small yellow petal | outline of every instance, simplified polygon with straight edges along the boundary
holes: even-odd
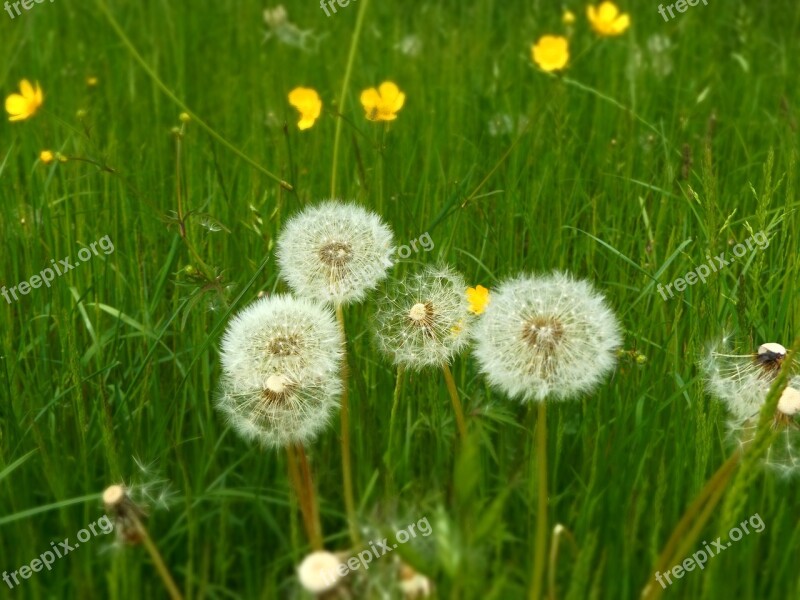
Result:
[[[27,79],[23,79],[20,84],[21,95],[28,100],[35,100],[35,92],[31,84]]]
[[[483,313],[490,302],[490,295],[489,290],[481,285],[477,285],[479,286],[467,288],[466,294],[469,305],[469,310],[474,314],[479,315]]]
[[[365,109],[371,109],[377,107],[381,100],[380,96],[378,92],[375,88],[370,88],[363,91],[360,97],[361,103]]]
[[[28,101],[22,96],[18,94],[11,94],[6,99],[5,105],[6,111],[10,114],[15,115],[26,112],[28,108]]]
[[[47,164],[52,163],[55,157],[53,153],[49,150],[43,150],[40,154],[40,159],[42,163]]]

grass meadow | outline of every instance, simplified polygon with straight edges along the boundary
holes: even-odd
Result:
[[[16,301],[0,301],[0,571],[13,572],[104,515],[103,489],[124,483],[145,507],[147,528],[184,598],[237,599],[311,598],[298,584],[296,567],[310,551],[283,452],[263,449],[238,437],[213,406],[220,379],[220,338],[232,315],[260,296],[290,291],[279,275],[274,244],[287,218],[326,198],[350,200],[380,214],[403,246],[427,232],[435,246],[398,261],[389,276],[400,281],[426,264],[449,263],[473,286],[492,288],[510,275],[561,270],[592,282],[616,313],[625,338],[615,370],[594,392],[547,406],[547,553],[536,557],[540,451],[535,447],[536,410],[489,386],[468,351],[451,364],[470,434],[460,441],[442,371],[398,374],[373,341],[377,296],[345,308],[352,473],[359,536],[374,541],[427,517],[432,529],[354,573],[352,598],[403,598],[397,583],[398,558],[431,581],[431,598],[532,599],[534,563],[545,565],[542,597],[575,600],[637,598],[653,577],[662,551],[687,510],[700,524],[679,533],[676,554],[687,557],[757,512],[765,524],[662,591],[665,598],[800,598],[798,479],[763,469],[755,450],[741,459],[705,514],[692,504],[737,448],[727,437],[726,407],[707,393],[698,363],[712,341],[726,335],[748,353],[767,341],[792,346],[800,331],[800,221],[797,215],[800,12],[789,0],[699,4],[665,23],[655,2],[620,1],[632,24],[621,36],[597,36],[581,3],[444,0],[413,3],[355,0],[328,17],[317,3],[284,0],[290,25],[267,26],[261,0],[57,0],[38,4],[13,19],[0,11],[0,75],[3,97],[18,91],[20,79],[40,82],[45,102],[29,120],[0,123],[0,284],[9,288],[106,235],[114,246]],[[169,597],[146,548],[101,535],[12,587],[0,582],[2,598],[123,600]],[[345,508],[339,417],[308,448],[327,549],[354,554]],[[665,301],[657,290],[760,231],[770,241]],[[406,94],[406,102],[392,122],[369,122],[359,101],[360,91],[390,80]],[[544,74],[531,59],[531,46],[545,33],[569,37],[570,62],[562,72]],[[286,95],[298,85],[316,89],[324,106],[312,128],[302,131]],[[396,432],[389,448],[391,408],[397,396]],[[65,157],[44,164],[43,149]],[[564,8],[576,14],[573,25],[562,22]]]

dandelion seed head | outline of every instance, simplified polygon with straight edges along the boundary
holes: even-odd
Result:
[[[310,207],[288,221],[277,243],[277,254],[282,276],[298,295],[337,305],[343,305],[360,301],[386,277],[386,272],[393,264],[393,234],[377,215],[356,205],[332,200]]]
[[[236,432],[246,440],[256,442],[268,447],[277,447],[292,443],[304,444],[313,440],[326,426],[337,407],[341,387],[340,372],[343,342],[340,330],[330,309],[314,301],[285,295],[276,295],[257,300],[233,318],[223,337],[221,358],[223,375],[216,404]]]
[[[505,282],[493,292],[492,300],[474,330],[475,345],[474,354],[489,382],[510,396],[525,401],[541,401],[548,397],[564,399],[589,391],[601,382],[616,364],[616,351],[622,344],[619,323],[603,297],[586,281],[576,280],[564,273],[555,272],[551,275],[540,277],[523,275]]]
[[[800,413],[800,383],[800,377],[794,377],[788,386],[783,391],[778,403],[777,408],[783,415],[794,416]]]
[[[376,317],[376,336],[378,347],[398,365],[414,370],[447,364],[469,344],[469,327],[475,317],[470,313],[466,292],[467,287],[463,277],[448,266],[425,267],[422,272],[411,275],[406,281],[394,283],[379,302]]]
[[[759,346],[755,354],[738,352],[732,349],[730,337],[728,336],[713,344],[700,364],[706,379],[706,389],[711,395],[724,403],[736,419],[747,419],[758,413],[763,403],[787,353],[786,348],[778,343],[765,343]],[[789,410],[792,400],[789,396],[793,393],[789,391],[784,406]]]
[[[298,578],[303,588],[312,593],[317,594],[323,593],[331,590],[337,586],[343,577],[338,572],[338,568],[342,563],[338,557],[334,554],[326,551],[317,551],[306,556],[297,569]]]

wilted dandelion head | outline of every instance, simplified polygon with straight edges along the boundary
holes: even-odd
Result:
[[[333,200],[309,207],[288,221],[277,242],[277,255],[282,277],[298,295],[339,305],[360,301],[385,278],[387,269],[392,266],[393,234],[379,216],[356,205]]]
[[[270,447],[311,441],[327,423],[337,405],[342,383],[338,375],[341,364],[343,339],[331,310],[311,300],[294,298],[285,294],[259,299],[234,317],[224,335],[222,345],[222,364],[224,373],[217,404],[235,430],[244,438]]]
[[[343,577],[337,572],[342,562],[335,554],[325,551],[315,551],[304,558],[297,570],[299,580],[302,586],[308,591],[315,594],[320,594],[329,591],[337,586]]]
[[[466,293],[467,287],[463,277],[448,267],[427,267],[421,272],[410,276],[407,280],[395,283],[378,303],[376,318],[376,336],[380,350],[392,358],[395,364],[414,370],[446,364],[469,343],[469,329],[473,319]]]
[[[750,444],[756,437],[760,411],[787,355],[786,348],[779,343],[764,343],[753,353],[732,353],[727,338],[713,345],[701,364],[706,376],[707,389],[710,394],[725,403],[731,414],[727,424],[729,438],[743,448]],[[773,419],[772,428],[777,431],[777,436],[767,450],[763,460],[764,467],[782,476],[790,476],[800,472],[800,426],[796,418],[800,411],[800,376],[795,375],[789,379],[788,385],[781,393]]]
[[[622,344],[619,323],[602,296],[588,282],[574,279],[567,274],[556,272],[551,275],[540,277],[523,275],[505,282],[493,292],[491,301],[475,328],[474,335],[476,342],[474,354],[489,382],[515,399],[541,401],[548,397],[563,399],[592,390],[613,368],[616,361],[616,350]]]
[[[766,398],[770,388],[786,356],[786,348],[779,343],[766,343],[761,345],[755,353],[747,353],[735,352],[731,347],[728,339],[724,338],[712,345],[700,365],[706,379],[706,387],[709,394],[725,403],[735,420],[743,420],[748,419],[758,413]]]

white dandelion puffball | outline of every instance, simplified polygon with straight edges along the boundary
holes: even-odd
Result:
[[[788,386],[783,391],[777,406],[778,411],[787,416],[794,416],[800,413],[800,383],[800,377],[794,377]]]
[[[734,418],[740,420],[747,419],[755,415],[760,411],[782,362],[786,356],[786,348],[777,343],[765,343],[760,346],[755,354],[742,354],[732,353],[725,338],[712,346],[700,365],[706,379],[706,387],[709,394],[725,403]],[[790,392],[784,391],[786,398],[781,400],[786,410],[790,410],[793,403]],[[798,387],[791,382],[789,387]]]
[[[258,300],[236,315],[229,324],[222,341],[221,358],[223,374],[217,406],[234,429],[247,441],[256,441],[267,447],[310,442],[323,429],[338,406],[341,389],[340,372],[344,340],[331,309],[311,300],[294,298],[288,295],[277,295]]]
[[[325,551],[316,551],[306,557],[299,566],[297,570],[299,580],[301,584],[306,590],[315,594],[320,594],[331,590],[337,586],[342,578],[338,571],[339,567],[343,564],[335,554]]]
[[[338,306],[360,301],[386,277],[386,272],[393,264],[393,233],[379,216],[356,205],[332,200],[308,208],[288,221],[277,242],[277,256],[282,277],[298,295],[332,303]]]
[[[589,391],[603,380],[616,364],[616,351],[622,343],[619,323],[603,297],[588,282],[574,279],[566,273],[556,272],[547,276],[520,276],[502,283],[492,295],[492,300],[474,328],[475,345],[474,354],[489,382],[511,397],[526,401],[542,401],[546,398],[564,399]]]
[[[396,365],[415,370],[433,366],[440,367],[451,362],[454,356],[467,347],[470,340],[468,332],[475,316],[470,312],[466,294],[467,286],[462,276],[447,266],[429,267],[390,287],[385,297],[379,301],[376,316],[376,337],[380,350],[392,359]]]

